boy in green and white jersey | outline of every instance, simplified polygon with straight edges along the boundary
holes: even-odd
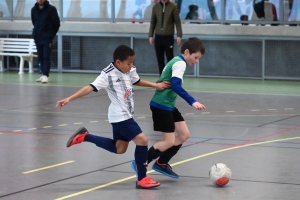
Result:
[[[154,130],[162,132],[164,139],[154,144],[148,151],[148,164],[153,160],[159,158],[154,164],[152,168],[156,171],[173,178],[179,178],[179,176],[174,172],[169,164],[170,159],[176,154],[184,142],[189,138],[190,134],[188,127],[181,114],[175,106],[176,100],[178,95],[197,110],[205,110],[205,106],[197,101],[186,91],[182,87],[183,78],[187,66],[192,66],[197,63],[205,52],[205,48],[200,39],[194,37],[186,40],[181,47],[181,54],[173,58],[165,67],[160,77],[160,81],[167,81],[171,83],[171,87],[162,91],[156,90],[154,95],[150,103],[150,107],[152,114]],[[130,166],[136,171],[134,160]],[[177,132],[177,136],[175,136],[175,131]]]

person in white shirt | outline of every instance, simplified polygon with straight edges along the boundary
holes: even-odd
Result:
[[[101,74],[90,84],[82,88],[74,94],[57,102],[56,107],[59,107],[60,109],[71,101],[89,94],[93,91],[98,92],[101,88],[106,90],[111,101],[108,112],[108,117],[109,121],[112,125],[113,133],[113,139],[98,136],[90,134],[85,127],[79,128],[70,138],[67,143],[67,147],[84,142],[89,142],[93,143],[99,147],[116,154],[122,154],[126,152],[128,145],[131,140],[136,144],[135,155],[134,153],[138,175],[136,183],[136,188],[150,188],[160,186],[160,183],[151,178],[146,176],[146,172],[148,145],[148,139],[139,126],[133,119],[134,107],[133,93],[134,95],[133,85],[143,86],[156,88],[158,90],[163,90],[170,87],[169,82],[154,83],[143,80],[140,79],[133,64],[135,52],[129,47],[124,45],[120,45],[115,50],[113,55],[114,61],[109,66],[102,70]]]

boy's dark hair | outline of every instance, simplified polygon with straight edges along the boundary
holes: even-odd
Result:
[[[188,38],[182,45],[181,49],[181,53],[184,53],[185,50],[188,49],[190,54],[191,54],[199,52],[203,55],[205,54],[205,48],[203,44],[200,39],[195,37],[190,37],[192,38]]]
[[[125,60],[130,56],[134,56],[135,54],[133,50],[129,47],[125,45],[121,45],[117,47],[114,52],[113,55],[114,62],[116,62],[116,60],[124,61]]]

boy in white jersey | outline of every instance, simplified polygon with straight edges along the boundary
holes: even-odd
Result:
[[[93,135],[88,132],[86,128],[82,127],[77,130],[70,138],[67,143],[67,147],[84,142],[89,142],[93,143],[99,147],[116,154],[123,154],[127,149],[128,145],[131,140],[136,144],[135,155],[135,162],[139,172],[136,183],[136,188],[150,188],[160,186],[160,183],[151,178],[146,176],[146,172],[148,144],[147,138],[138,125],[133,119],[134,108],[133,93],[133,85],[153,87],[160,91],[171,86],[166,81],[157,84],[140,79],[133,64],[134,58],[134,52],[129,46],[121,45],[115,49],[113,56],[114,62],[104,69],[94,82],[84,87],[74,94],[64,99],[57,102],[56,106],[60,108],[60,109],[71,101],[84,96],[94,91],[96,92],[102,89],[106,90],[111,101],[109,108],[108,115],[109,122],[112,124],[113,132],[113,139]]]
[[[181,48],[181,54],[173,58],[164,68],[159,81],[167,81],[171,83],[171,88],[161,91],[156,90],[154,95],[150,103],[150,108],[152,112],[153,123],[155,131],[161,131],[165,139],[154,144],[148,151],[148,164],[153,160],[159,157],[154,164],[152,168],[156,171],[173,178],[179,178],[179,176],[174,172],[169,164],[170,159],[176,154],[184,142],[189,138],[190,134],[188,127],[181,114],[175,106],[177,95],[181,97],[197,110],[201,110],[206,109],[204,105],[198,102],[181,87],[186,66],[192,66],[197,63],[205,52],[205,48],[199,38],[190,38],[184,42]],[[131,166],[137,175],[137,173],[135,166],[135,161],[131,161]],[[177,136],[175,136],[175,131],[177,132]]]

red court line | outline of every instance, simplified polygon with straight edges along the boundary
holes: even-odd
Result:
[[[193,142],[185,141],[184,144],[200,145],[203,146],[229,146],[233,144],[225,144],[211,143],[203,143]],[[148,139],[148,141],[155,142],[161,141],[162,140],[158,140]]]
[[[23,146],[25,147],[19,146],[0,146],[0,149],[27,149],[42,150],[47,151],[51,150],[55,151],[53,150],[60,151],[68,151],[83,152],[88,152],[88,150],[75,150],[63,148],[51,148],[35,147],[27,147]]]
[[[267,138],[277,135],[278,135],[289,132],[295,130],[300,129],[300,126],[296,126],[286,129],[270,134],[256,138],[240,143],[234,145],[227,148],[237,147],[235,146],[240,146],[254,142]]]
[[[20,131],[22,132],[5,131],[0,131],[2,134],[13,135],[23,135],[30,136],[28,135],[44,136],[51,136],[60,137],[64,137],[68,138],[71,137],[67,135],[63,135],[51,133],[46,133],[44,134],[40,133],[24,132]]]

